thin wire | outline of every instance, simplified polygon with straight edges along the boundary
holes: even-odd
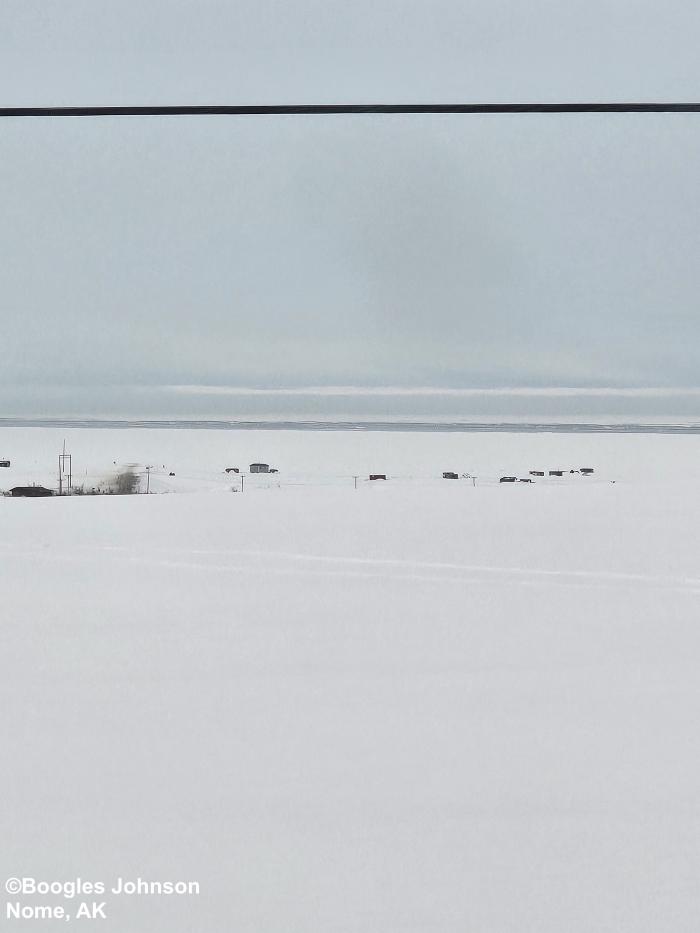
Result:
[[[140,116],[297,115],[370,114],[555,114],[580,113],[700,113],[700,102],[592,102],[588,103],[509,103],[487,104],[320,104],[282,105],[199,105],[28,107],[0,107],[0,117],[99,117]]]

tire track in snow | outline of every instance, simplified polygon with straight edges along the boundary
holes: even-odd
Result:
[[[41,545],[19,551],[13,548],[11,556],[50,562],[71,563],[99,561],[98,554],[108,554],[121,562],[145,566],[235,574],[251,574],[285,576],[332,577],[384,580],[416,581],[442,583],[541,586],[548,585],[607,588],[635,586],[700,594],[700,578],[666,576],[599,570],[563,570],[384,558],[319,555],[291,552],[235,549],[154,547],[142,548],[120,545],[79,545],[73,548],[74,554]],[[190,559],[195,557],[219,558],[215,561]],[[233,558],[222,563],[221,558]]]

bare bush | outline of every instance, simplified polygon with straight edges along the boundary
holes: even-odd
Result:
[[[133,467],[129,466],[121,469],[116,472],[110,483],[110,489],[114,494],[123,495],[135,494],[138,493],[140,480]]]

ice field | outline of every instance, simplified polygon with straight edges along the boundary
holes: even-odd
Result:
[[[2,823],[2,877],[197,880],[200,896],[106,896],[108,917],[97,930],[141,933],[230,930],[236,933],[396,933],[406,931],[695,933],[700,919],[700,565],[700,436],[357,433],[14,429],[0,430],[0,456],[13,460],[0,483],[56,482],[56,458],[66,437],[75,481],[96,482],[118,464],[154,465],[150,489],[189,494],[0,500]],[[585,466],[597,472],[530,484],[499,485],[499,475]],[[247,477],[242,494],[224,469],[258,460],[280,468],[275,476]],[[472,473],[478,482],[441,480],[443,470]],[[387,483],[365,481],[369,472],[387,472]]]

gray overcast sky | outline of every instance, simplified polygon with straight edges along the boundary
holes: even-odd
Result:
[[[3,332],[0,356],[7,414],[28,398],[87,385],[93,409],[117,386],[199,385],[697,386],[700,325],[698,302],[700,115],[568,116],[442,116],[49,120],[3,120],[0,124],[0,310]],[[574,2],[353,2],[132,2],[5,0],[0,9],[0,85],[3,105],[298,102],[700,99],[700,9],[688,3]]]

